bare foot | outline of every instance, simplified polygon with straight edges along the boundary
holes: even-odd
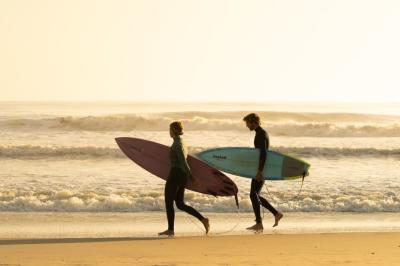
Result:
[[[174,235],[174,231],[170,230],[168,230],[158,233],[159,236],[164,236],[173,237]]]
[[[258,232],[263,231],[263,224],[261,223],[256,223],[256,224],[250,227],[249,227],[245,229],[253,231]]]
[[[209,219],[208,218],[204,218],[201,222],[202,222],[205,228],[206,232],[207,235],[210,229]]]
[[[275,216],[275,222],[273,226],[274,227],[278,226],[279,221],[282,219],[283,215],[283,214],[278,212]]]

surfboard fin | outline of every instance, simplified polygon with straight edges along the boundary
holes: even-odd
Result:
[[[235,194],[235,200],[237,208],[239,209],[239,203],[237,194]]]

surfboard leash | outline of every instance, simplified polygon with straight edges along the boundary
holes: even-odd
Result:
[[[225,231],[221,232],[214,233],[210,233],[210,235],[222,235],[227,234],[235,230],[238,225],[239,225],[240,221],[240,214],[239,203],[237,194],[235,194],[235,201],[237,209],[236,211],[237,217],[237,221],[235,225],[231,228]],[[196,222],[196,220],[195,222],[191,216],[188,216],[189,220],[201,231],[203,232],[206,230],[202,227]]]
[[[280,201],[276,203],[279,205],[286,203],[289,203],[287,202],[292,201],[299,197],[302,191],[304,183],[305,178],[305,174],[303,174],[302,180],[300,188],[298,192],[295,196],[290,199],[285,201]],[[272,195],[269,190],[266,184],[266,182],[264,185],[266,189],[270,199],[271,200],[273,199]]]
[[[240,222],[240,213],[239,202],[237,193],[234,195],[235,199],[236,207],[237,207],[236,211],[237,217],[237,221],[235,225],[233,227],[226,231],[215,233],[212,234],[215,235],[222,235],[227,234],[235,230],[236,229]]]

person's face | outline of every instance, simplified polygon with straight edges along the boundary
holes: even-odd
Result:
[[[252,131],[259,125],[256,123],[252,123],[248,121],[246,121],[246,127],[251,131]]]
[[[170,128],[169,133],[170,133],[170,137],[173,138],[175,134],[174,133],[172,129],[173,128]]]

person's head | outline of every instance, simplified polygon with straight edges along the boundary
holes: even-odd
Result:
[[[251,113],[247,115],[242,120],[246,122],[246,126],[249,130],[253,130],[257,128],[261,124],[259,115],[255,113]]]
[[[170,135],[172,138],[178,136],[183,135],[183,124],[181,122],[177,121],[170,123]]]

